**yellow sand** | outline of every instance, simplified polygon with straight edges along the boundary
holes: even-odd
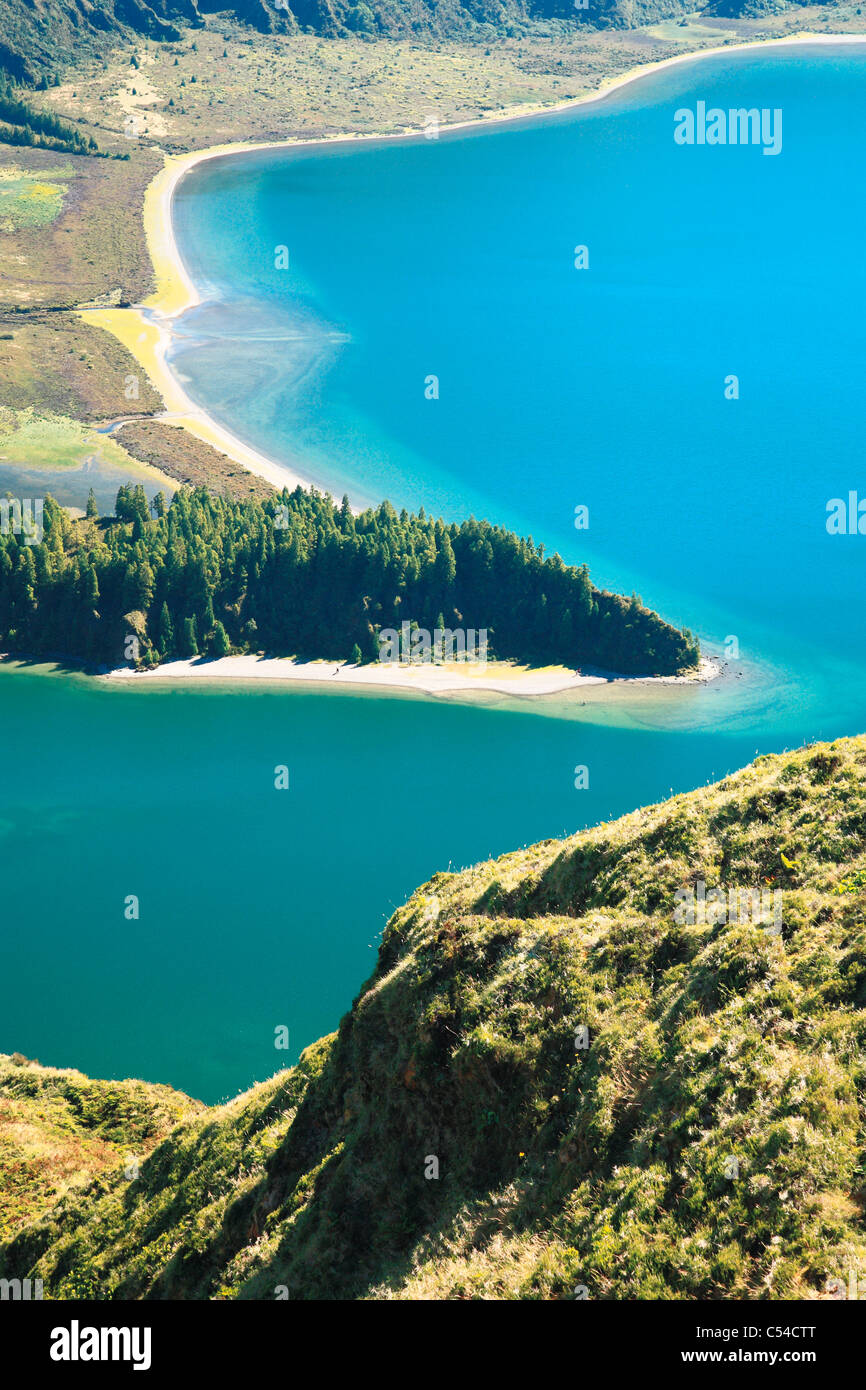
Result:
[[[585,675],[563,667],[528,668],[511,662],[493,661],[486,664],[469,662],[399,664],[386,662],[363,666],[323,660],[305,661],[248,654],[208,660],[177,660],[164,663],[150,671],[136,671],[129,668],[116,669],[100,679],[150,684],[157,682],[180,684],[203,681],[226,683],[255,680],[296,682],[382,689],[412,690],[429,695],[486,691],[505,695],[538,696],[557,694],[605,685],[623,687],[692,686],[715,679],[721,672],[717,664],[704,657],[697,670],[681,676],[629,678]]]

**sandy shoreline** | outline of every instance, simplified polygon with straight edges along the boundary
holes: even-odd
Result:
[[[230,143],[180,155],[167,155],[165,164],[146,190],[143,213],[147,242],[158,288],[143,304],[126,309],[107,308],[79,310],[82,315],[115,335],[142,367],[166,404],[165,422],[181,427],[276,487],[319,486],[300,459],[289,466],[279,464],[242,441],[201,409],[188,395],[166,360],[172,340],[172,321],[202,301],[180,257],[174,233],[171,205],[178,182],[198,163],[228,155],[261,150],[417,139],[424,131],[409,129],[388,134],[344,135],[275,141]],[[555,104],[517,107],[486,117],[440,127],[442,132],[515,123],[536,117],[548,116],[596,103],[637,80],[667,68],[703,58],[782,46],[865,44],[864,35],[814,35],[805,33],[771,40],[758,40],[703,49],[638,66],[617,77],[605,79],[594,93]]]
[[[486,666],[454,662],[437,665],[427,663],[408,666],[383,663],[358,667],[331,661],[301,661],[248,654],[207,660],[193,659],[169,661],[148,672],[124,667],[98,675],[99,681],[141,684],[165,683],[176,685],[205,682],[231,683],[255,681],[284,682],[384,690],[414,691],[427,695],[480,692],[529,697],[558,694],[599,686],[693,686],[714,680],[722,673],[717,663],[703,657],[697,670],[684,676],[656,677],[628,677],[604,674],[586,674],[561,667],[530,668],[506,662],[488,662]]]

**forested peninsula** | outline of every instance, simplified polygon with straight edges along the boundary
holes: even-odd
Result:
[[[260,501],[235,501],[198,489],[180,489],[167,506],[161,493],[149,504],[142,485],[119,488],[115,517],[99,518],[92,496],[84,518],[74,521],[50,496],[45,498],[39,533],[5,525],[0,536],[0,642],[6,652],[34,657],[59,657],[90,665],[153,667],[168,659],[252,653],[371,662],[379,660],[379,632],[409,627],[487,629],[488,651],[498,659],[575,668],[587,665],[625,675],[676,675],[697,665],[700,647],[690,631],[673,628],[633,594],[629,599],[593,587],[587,566],[567,566],[557,554],[546,558],[543,546],[475,518],[457,524],[396,510],[388,501],[355,516],[345,497],[339,507],[329,496],[300,488]]]

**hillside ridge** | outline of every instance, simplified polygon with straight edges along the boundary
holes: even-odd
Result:
[[[336,39],[356,35],[366,39],[425,37],[443,39],[515,33],[540,22],[560,25],[565,33],[577,29],[636,29],[696,13],[687,0],[590,0],[581,8],[569,0],[415,0],[255,0],[4,0],[4,31],[0,46],[0,71],[27,87],[83,58],[94,58],[119,44],[142,38],[167,43],[177,42],[188,31],[202,28],[208,22],[235,24],[263,35],[308,33]],[[712,0],[705,13],[726,18],[776,18],[781,12],[808,8],[797,0]]]
[[[117,1169],[64,1199],[0,1248],[0,1277],[44,1279],[47,1297],[140,1298],[376,1298],[813,1299],[866,1263],[863,1089],[866,1078],[866,736],[764,757],[732,776],[558,841],[547,841],[460,872],[436,874],[389,920],[375,969],[336,1032],[305,1050],[297,1065],[226,1104],[186,1119],[146,1158],[134,1182]]]

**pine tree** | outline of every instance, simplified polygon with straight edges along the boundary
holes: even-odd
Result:
[[[132,499],[132,506],[144,525],[148,522],[150,517],[149,508],[145,491],[143,485],[137,484],[133,490]]]
[[[98,509],[94,492],[92,486],[89,491],[86,507],[86,517],[89,519],[98,519]]]
[[[224,626],[221,621],[217,620],[214,625],[212,640],[212,648],[213,654],[217,657],[223,657],[229,655],[231,649],[229,639]]]
[[[196,629],[196,621],[194,616],[184,619],[183,628],[183,637],[181,654],[185,657],[189,658],[199,655],[199,650]]]
[[[163,601],[160,613],[158,629],[158,638],[160,651],[164,657],[173,653],[174,647],[174,630],[167,602]]]
[[[368,625],[364,638],[364,654],[366,662],[371,663],[378,661],[379,655],[379,645],[378,634],[372,625]]]

